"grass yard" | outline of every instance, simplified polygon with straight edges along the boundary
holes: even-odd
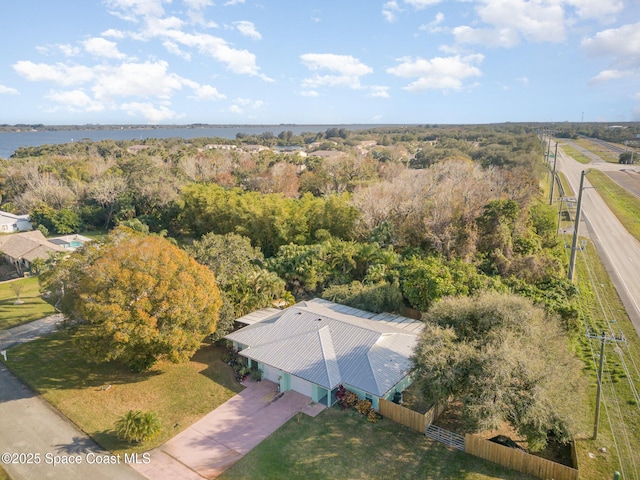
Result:
[[[580,163],[587,164],[591,163],[591,159],[586,156],[582,153],[565,143],[559,143],[560,148],[564,151],[565,154],[571,157]]]
[[[589,181],[596,189],[607,205],[630,234],[640,241],[640,199],[615,183],[615,182],[604,173],[593,169],[588,175]]]
[[[146,373],[134,374],[125,367],[114,363],[104,364],[88,364],[78,353],[67,332],[59,332],[12,349],[7,366],[24,381],[103,447],[115,453],[132,452],[144,452],[161,444],[230,398],[244,387],[235,382],[234,371],[222,360],[225,348],[216,346],[206,346],[199,350],[190,362],[182,364],[162,362]],[[120,441],[112,430],[116,419],[131,409],[156,411],[162,424],[161,433],[154,441],[132,446]]]
[[[40,297],[38,279],[34,277],[2,282],[0,285],[0,330],[2,330],[33,321],[56,313],[55,308]],[[15,306],[16,295],[11,286],[17,283],[21,284],[23,289],[20,294],[20,298],[24,303]]]
[[[605,350],[605,367],[603,377],[603,396],[597,441],[592,440],[597,379],[596,362],[601,342],[595,339],[589,340],[583,334],[578,340],[579,355],[585,360],[585,372],[590,380],[589,400],[590,416],[586,419],[588,427],[576,444],[581,480],[599,480],[613,477],[613,472],[617,470],[628,474],[625,478],[634,479],[640,470],[640,405],[637,401],[637,392],[640,388],[640,340],[628,317],[620,299],[592,243],[588,242],[587,249],[578,255],[577,274],[582,302],[582,315],[591,332],[598,333],[603,331],[618,336],[624,333],[628,344],[619,344],[619,350],[609,343]],[[605,454],[598,450],[603,447],[608,450]],[[591,459],[590,453],[596,456]]]
[[[608,148],[587,138],[578,138],[580,139],[573,140],[573,142],[590,151],[597,155],[604,160],[609,163],[619,163],[619,154],[612,151]]]
[[[0,465],[0,480],[10,480],[10,478],[4,469]]]
[[[522,480],[533,478],[461,452],[450,449],[388,419],[383,419],[376,423],[370,423],[364,417],[353,410],[343,411],[337,407],[331,407],[314,418],[301,414],[293,418],[244,457],[236,464],[220,476],[218,480],[302,478],[306,480],[334,478],[363,479],[373,478],[459,480],[487,480],[491,479]]]

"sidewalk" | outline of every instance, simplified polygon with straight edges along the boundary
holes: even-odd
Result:
[[[0,331],[0,350],[6,350],[12,346],[20,343],[24,343],[35,339],[53,332],[63,320],[63,314],[56,314],[28,323],[24,324],[5,330]]]

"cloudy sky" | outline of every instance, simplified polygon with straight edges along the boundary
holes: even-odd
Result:
[[[0,123],[86,124],[91,123],[335,124],[340,123],[482,123],[512,121],[640,121],[640,0],[274,0],[1,0],[0,11],[3,24],[0,34]]]

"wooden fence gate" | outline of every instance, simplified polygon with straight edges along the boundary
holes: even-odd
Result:
[[[454,433],[431,424],[429,424],[425,431],[425,435],[430,438],[437,441],[441,442],[450,447],[455,448],[462,451],[465,451],[465,437],[461,435]]]

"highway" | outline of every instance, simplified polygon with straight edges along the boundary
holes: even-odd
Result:
[[[582,210],[583,217],[588,224],[591,237],[601,258],[611,277],[638,335],[640,335],[640,243],[630,235],[610,210],[597,192],[589,182],[587,173],[584,184]],[[560,146],[558,153],[557,169],[564,174],[576,197],[578,197],[581,172],[590,168],[605,171],[633,170],[633,166],[607,163],[596,157],[589,165],[581,164],[563,153]]]

